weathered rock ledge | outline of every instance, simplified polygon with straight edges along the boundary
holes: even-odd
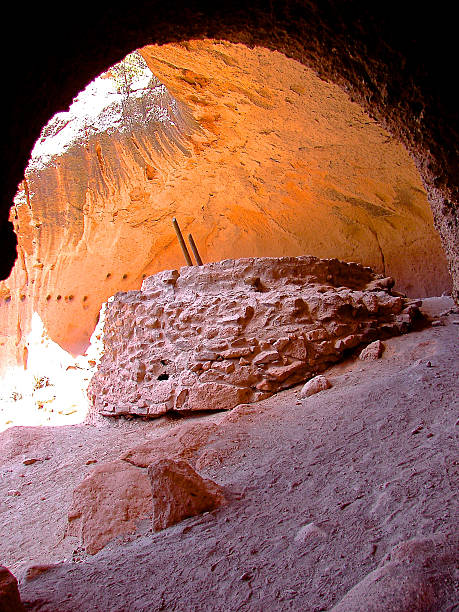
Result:
[[[257,401],[300,382],[324,370],[360,344],[406,332],[419,314],[417,307],[401,296],[391,294],[393,279],[377,275],[370,268],[337,260],[304,256],[300,257],[238,259],[162,272],[144,280],[141,290],[119,293],[108,303],[104,328],[104,355],[87,391],[95,409],[105,416],[132,415],[156,417],[171,411],[183,412],[234,408],[238,404]]]

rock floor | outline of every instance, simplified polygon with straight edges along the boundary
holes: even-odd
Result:
[[[122,421],[96,426],[70,426],[51,428],[13,428],[1,434],[0,532],[3,562],[20,578],[20,592],[28,610],[55,612],[121,611],[282,610],[320,611],[329,610],[381,563],[395,545],[415,537],[436,535],[454,538],[459,518],[457,498],[459,457],[457,445],[459,417],[458,315],[442,316],[442,325],[388,340],[382,359],[371,363],[351,359],[327,372],[334,387],[300,401],[299,386],[236,412],[226,435],[207,449],[216,459],[200,472],[225,487],[229,503],[218,510],[195,517],[155,534],[148,521],[142,521],[136,534],[117,538],[92,558],[80,550],[76,538],[65,537],[66,517],[73,489],[92,468],[90,461],[100,462],[119,457],[122,452],[170,427],[180,427],[182,422],[164,419],[152,422]],[[402,607],[407,610],[453,610],[459,599],[459,586],[448,578],[445,597],[430,607]],[[28,565],[62,562],[32,579],[25,577]],[[433,315],[445,309],[445,298],[424,301]],[[344,609],[388,610],[387,605],[375,600],[371,606]],[[222,413],[204,417],[219,422],[225,417]],[[27,466],[22,462],[27,458],[43,459]]]

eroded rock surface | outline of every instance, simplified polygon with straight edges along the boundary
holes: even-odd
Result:
[[[145,280],[141,290],[117,294],[107,306],[104,330],[104,354],[98,369],[90,384],[88,393],[96,409],[103,415],[137,415],[153,417],[172,411],[177,412],[230,409],[239,404],[257,401],[313,376],[339,360],[347,351],[365,343],[406,332],[419,311],[402,297],[391,295],[392,279],[383,277],[358,264],[303,256],[296,258],[265,258],[232,260],[160,273]]]
[[[134,467],[128,463],[119,460],[106,463],[97,467],[75,489],[73,495],[73,503],[68,515],[68,535],[79,537],[81,543],[89,554],[95,554],[117,535],[132,533],[136,530],[138,520],[151,516],[151,492],[149,479],[145,471]]]
[[[185,424],[178,428],[166,433],[162,436],[158,438],[144,442],[129,450],[121,456],[121,459],[137,467],[146,468],[152,463],[160,458],[179,459],[183,459],[194,465],[198,456],[202,450],[211,439],[217,435],[218,427],[214,422],[209,424],[201,423],[199,424]]]
[[[327,389],[329,389],[332,385],[326,377],[322,375],[318,375],[306,383],[303,387],[300,393],[300,398],[305,398]]]
[[[78,610],[153,609],[164,599],[164,608],[234,610],[245,600],[249,607],[256,601],[261,609],[330,610],[379,565],[395,545],[407,540],[457,530],[457,481],[455,435],[458,378],[454,375],[457,358],[455,315],[444,316],[446,325],[388,339],[383,359],[375,361],[348,360],[326,372],[334,387],[303,402],[297,401],[300,386],[254,404],[242,405],[226,413],[193,417],[194,425],[219,423],[222,436],[197,452],[207,465],[192,464],[200,474],[226,487],[229,502],[225,507],[153,535],[145,532],[151,521],[143,520],[137,532],[111,544],[93,558],[78,554],[83,563],[63,563],[21,586],[21,596],[29,606],[69,612]],[[7,477],[10,487],[21,488],[21,498],[4,498],[1,510],[4,562],[19,576],[21,567],[72,559],[76,539],[63,537],[62,523],[74,488],[93,467],[84,465],[89,457],[107,461],[160,433],[162,426],[182,429],[190,420],[165,418],[155,421],[104,419],[105,427],[53,428],[55,462],[38,462],[24,470],[20,455],[16,460],[17,469]],[[442,297],[435,307],[438,314],[449,308]],[[209,465],[204,454],[212,452],[215,460]],[[22,519],[21,530],[16,529],[19,514]],[[173,435],[178,447],[183,436]],[[39,440],[37,446],[33,454],[42,453]],[[0,479],[0,486],[6,489],[5,479]],[[2,470],[15,467],[4,463]],[[198,438],[190,440],[194,448]]]
[[[376,340],[368,345],[365,349],[363,349],[359,356],[360,359],[366,361],[370,361],[379,359],[382,355],[384,350],[384,344],[380,340]]]
[[[457,535],[437,534],[423,538],[415,538],[398,544],[382,561],[379,568],[369,574],[351,590],[345,596],[337,606],[333,607],[333,612],[358,612],[362,610],[370,612],[383,612],[389,610],[400,612],[427,612],[435,610],[454,610],[457,605],[457,564],[459,560],[459,539]]]
[[[202,478],[185,460],[159,459],[151,464],[147,469],[151,480],[153,505],[153,527],[157,531],[167,528],[185,519],[217,508],[224,503],[224,495],[222,487],[211,480]]]

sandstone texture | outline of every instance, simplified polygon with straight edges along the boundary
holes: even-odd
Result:
[[[457,416],[458,396],[456,315],[448,314],[442,327],[429,327],[386,340],[384,359],[364,362],[355,357],[336,364],[326,372],[334,387],[298,402],[299,386],[254,404],[244,404],[227,413],[193,415],[191,420],[164,417],[156,420],[126,419],[103,419],[99,426],[41,428],[52,433],[52,459],[24,467],[20,457],[2,464],[0,533],[5,562],[19,578],[30,564],[61,563],[31,580],[20,582],[21,598],[30,610],[69,612],[96,610],[216,610],[330,610],[344,601],[360,612],[385,603],[385,610],[401,611],[405,602],[410,612],[427,603],[429,612],[452,612],[458,596],[454,559],[457,555]],[[228,504],[154,533],[149,517],[141,521],[135,533],[121,535],[95,555],[86,555],[71,536],[63,537],[62,519],[66,519],[73,489],[94,466],[85,466],[89,457],[109,462],[145,443],[151,447],[146,461],[155,461],[152,450],[156,436],[158,454],[171,451],[174,439],[184,457],[190,443],[190,462],[201,475],[223,486]],[[451,306],[450,298],[424,300],[421,311],[437,316]],[[191,434],[190,426],[217,424],[217,428],[199,449],[198,435]],[[43,441],[38,439],[28,454],[36,456],[43,454]],[[6,486],[22,490],[19,498],[4,497]],[[116,500],[118,492],[106,490],[106,495]],[[157,437],[168,428],[171,439]],[[2,441],[9,438],[9,431],[0,434]]]
[[[0,286],[0,368],[7,362],[27,362],[26,339],[33,311],[39,314],[51,338],[73,354],[85,352],[102,303],[119,290],[139,289],[145,276],[182,265],[183,258],[170,221],[176,216],[185,234],[192,232],[205,263],[235,257],[311,255],[359,262],[397,280],[397,289],[412,296],[438,295],[450,287],[446,261],[418,171],[403,147],[336,86],[319,79],[313,71],[277,52],[216,41],[191,41],[183,44],[144,47],[141,51],[145,63],[128,88],[120,86],[116,70],[106,72],[79,97],[69,112],[59,114],[45,127],[34,150],[10,216],[19,237],[18,259],[11,277]]]
[[[18,589],[18,584],[17,580],[11,572],[4,566],[0,565],[0,608],[1,612],[23,612],[24,608],[21,601]]]
[[[384,612],[388,610],[400,612],[426,612],[436,610],[454,610],[457,605],[457,565],[459,558],[459,539],[457,534],[436,534],[429,537],[411,539],[398,544],[382,561],[379,568],[370,573],[347,594],[337,606],[333,607],[332,612],[358,612],[362,610],[369,612]]]
[[[317,393],[321,391],[329,389],[332,386],[330,382],[326,377],[322,375],[318,375],[313,378],[304,385],[300,393],[300,397],[303,398],[308,397]]]
[[[158,438],[146,441],[127,451],[120,458],[135,466],[142,468],[146,468],[152,463],[162,458],[174,459],[176,460],[181,459],[185,460],[192,465],[194,465],[203,448],[217,435],[218,429],[217,425],[214,423],[207,424],[204,423],[200,424],[184,424],[180,427],[164,434]]]
[[[68,535],[77,536],[88,554],[95,554],[117,535],[132,533],[136,530],[138,521],[151,516],[151,495],[150,484],[146,471],[134,467],[128,463],[118,460],[97,466],[76,488],[73,493],[73,502],[68,514]]]
[[[293,7],[283,0],[276,0],[268,5],[254,2],[233,4],[232,0],[224,0],[217,5],[198,0],[194,4],[178,1],[173,10],[161,3],[139,2],[135,11],[116,12],[109,3],[82,3],[80,14],[74,14],[64,30],[61,26],[61,15],[51,6],[31,7],[25,24],[21,5],[13,6],[5,22],[5,35],[2,39],[3,55],[10,57],[5,64],[9,95],[4,100],[9,121],[5,122],[1,169],[4,188],[0,226],[4,256],[1,260],[1,276],[7,275],[14,257],[14,238],[7,220],[7,212],[39,131],[53,113],[67,107],[73,97],[88,81],[133,49],[152,42],[163,43],[209,37],[277,50],[316,70],[322,77],[337,83],[384,125],[411,153],[422,175],[448,255],[451,272],[456,276],[455,297],[457,301],[458,245],[458,162],[456,146],[459,130],[454,81],[451,77],[451,59],[456,53],[456,25],[453,5],[442,10],[414,11],[410,5],[398,5],[396,19],[390,5],[351,0],[344,5],[333,0],[297,1]],[[15,25],[22,21],[21,37],[28,43],[11,53],[15,40]]]
[[[151,480],[153,507],[153,525],[155,532],[171,526],[187,518],[218,508],[224,501],[223,489],[211,480],[202,478],[185,460],[160,459],[148,466],[148,474]]]
[[[359,355],[359,359],[364,360],[375,360],[381,358],[384,350],[384,344],[380,340],[376,340],[363,349]]]
[[[181,426],[161,433],[127,450],[117,459],[99,464],[74,489],[65,536],[76,537],[79,544],[87,554],[93,555],[119,536],[124,537],[135,532],[139,522],[152,516],[152,496],[150,479],[145,468],[165,460],[167,465],[185,463],[193,467],[207,445],[223,433],[214,422],[196,424],[184,422]],[[162,506],[155,524],[167,521],[166,517],[173,514],[173,500],[169,499],[170,507]],[[184,492],[178,501],[178,507],[175,516],[179,516],[184,510]],[[165,504],[165,496],[174,494],[174,490],[170,482],[166,487],[168,492],[158,494]],[[160,490],[167,478],[167,474],[154,486],[154,490]],[[196,481],[201,486],[201,481],[198,477]],[[85,464],[90,465],[95,461],[90,461]]]
[[[228,260],[199,267],[189,267],[160,273],[145,280],[141,290],[116,294],[107,305],[104,328],[104,354],[88,389],[88,394],[96,410],[106,416],[133,415],[156,417],[171,411],[182,412],[230,409],[239,404],[257,401],[307,379],[324,370],[360,344],[408,331],[419,312],[400,296],[391,295],[392,279],[377,275],[369,268],[358,264],[307,257]]]

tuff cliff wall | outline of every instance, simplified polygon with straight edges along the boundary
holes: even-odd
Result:
[[[24,359],[24,340],[33,310],[39,313],[52,339],[75,354],[85,350],[103,301],[120,289],[138,289],[144,277],[163,269],[180,266],[183,260],[170,221],[177,215],[184,231],[193,233],[205,262],[231,257],[300,255],[305,253],[357,261],[397,278],[397,289],[412,295],[438,294],[449,287],[446,263],[419,175],[406,151],[337,87],[321,80],[310,70],[277,52],[226,43],[192,41],[184,44],[144,48],[141,52],[151,70],[168,86],[170,93],[157,84],[115,100],[92,118],[72,112],[57,116],[43,131],[41,142],[27,170],[23,189],[17,198],[11,216],[20,237],[19,257],[11,278],[0,287],[1,339],[4,359]],[[47,153],[46,144],[56,140],[61,148],[57,154]],[[105,75],[101,82],[107,84],[111,75]]]
[[[361,344],[407,332],[419,314],[417,307],[404,298],[390,294],[394,281],[358,264],[307,257],[227,260],[202,266],[162,272],[145,280],[141,290],[116,294],[107,304],[103,336],[104,349],[101,361],[88,389],[88,394],[98,412],[107,416],[134,415],[157,417],[171,411],[186,412],[235,408],[238,404],[258,401],[311,377],[342,358],[345,353]]]

